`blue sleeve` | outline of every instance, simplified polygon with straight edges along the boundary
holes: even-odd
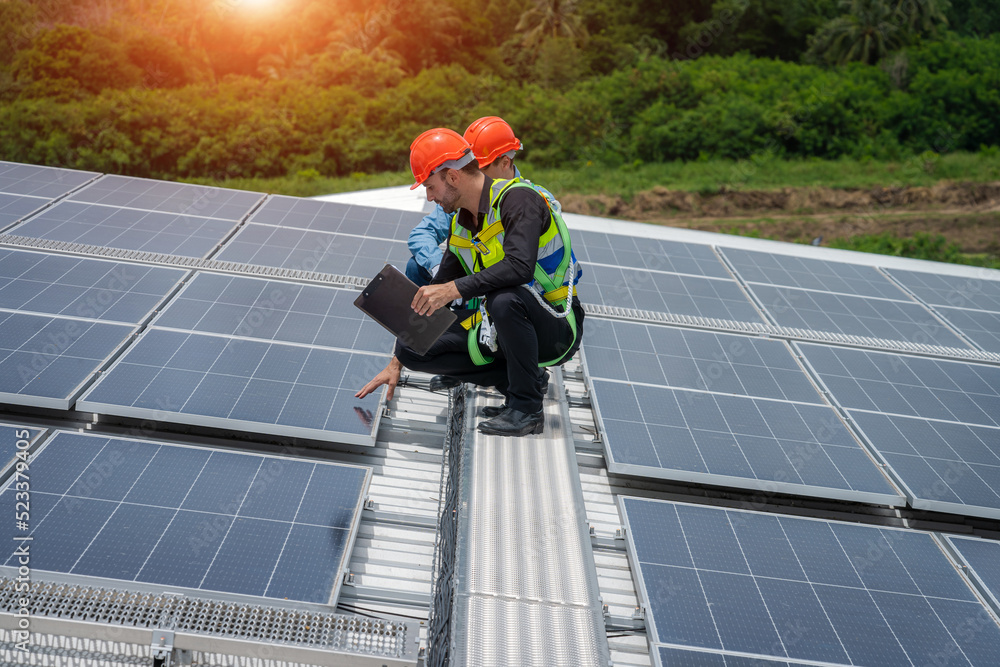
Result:
[[[438,204],[433,211],[424,217],[421,221],[410,233],[408,239],[408,246],[411,253],[418,264],[426,270],[430,271],[441,263],[443,254],[439,246],[450,234],[450,217]]]

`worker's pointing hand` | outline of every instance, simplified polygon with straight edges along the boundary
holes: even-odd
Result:
[[[462,298],[453,280],[449,283],[437,285],[427,285],[420,288],[417,292],[411,304],[412,309],[419,315],[429,315],[438,309],[455,300]]]

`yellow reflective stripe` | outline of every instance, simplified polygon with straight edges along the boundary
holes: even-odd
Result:
[[[466,249],[470,249],[474,247],[474,243],[461,236],[456,235],[452,234],[449,240],[449,244],[456,247]]]
[[[481,313],[477,311],[476,313],[462,321],[461,325],[464,329],[468,330],[480,322],[482,318]]]

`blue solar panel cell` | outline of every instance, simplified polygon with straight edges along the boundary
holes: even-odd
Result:
[[[347,538],[347,531],[321,526],[294,524],[283,546],[282,553],[268,585],[266,595],[273,598],[292,599],[323,604],[329,603],[330,590],[334,590],[340,576],[339,563],[333,556],[344,551]]]
[[[133,209],[167,212],[236,221],[243,219],[265,197],[261,193],[111,175],[105,175],[73,194],[69,199],[75,201],[102,204]]]
[[[167,296],[186,274],[182,270],[43,253],[0,249],[0,308],[55,315],[139,324]]]
[[[30,195],[50,199],[54,199],[64,195],[99,176],[98,173],[0,161],[0,192],[19,195]]]
[[[277,597],[328,604],[335,599],[370,473],[367,468],[230,451],[211,450],[125,438],[102,437],[59,431],[33,455],[32,473],[42,475],[32,487],[32,567],[40,571],[148,583],[249,596]],[[0,499],[13,501],[14,488],[8,480]],[[12,547],[3,558],[8,566],[16,556]]]
[[[625,520],[627,545],[642,602],[648,607],[647,626],[654,652],[661,657],[660,645],[669,645],[668,659],[681,661],[718,653],[728,666],[731,659],[752,660],[751,664],[800,664],[907,666],[930,664],[941,655],[969,657],[963,664],[991,666],[1000,651],[1000,626],[977,599],[970,586],[928,533],[645,499],[623,497],[619,502]]]
[[[122,505],[113,514],[73,569],[76,574],[130,580],[135,578],[156,546],[175,514],[172,509],[137,505]]]
[[[357,297],[357,291],[252,278],[198,273],[154,322],[154,326],[226,335],[356,350],[389,352],[395,341],[389,333],[366,317],[352,304]]]
[[[590,264],[603,264],[628,268],[632,267],[683,274],[729,278],[728,273],[710,246],[705,245],[627,236],[618,234],[607,234],[599,232],[573,230],[573,251],[581,261]]]
[[[931,305],[996,312],[1000,312],[1000,281],[986,279],[980,276],[974,277],[966,277],[952,276],[894,269],[889,269],[888,273],[919,298]]]
[[[850,335],[960,348],[969,348],[967,344],[924,307],[914,302],[895,301],[848,295],[842,295],[751,283],[750,288],[767,313],[777,325]]]
[[[941,359],[924,358],[899,354],[809,344],[797,343],[804,356],[831,391],[834,398],[845,408],[874,411],[907,416],[941,419],[975,425],[1000,426],[1000,367]],[[877,375],[873,373],[871,379],[855,380],[856,370],[862,365],[877,368]]]
[[[388,262],[402,268],[411,255],[405,242],[395,241],[255,224],[243,226],[223,247],[215,259],[297,270],[312,271],[341,275],[372,277]]]
[[[329,232],[349,233],[376,238],[406,241],[410,232],[420,221],[422,214],[404,211],[395,211],[362,206],[281,196],[275,196],[268,199],[250,218],[250,223]]]
[[[611,471],[685,481],[711,483],[784,492],[863,497],[889,504],[900,504],[901,498],[833,411],[829,407],[692,391],[592,380],[591,387]]]
[[[122,345],[135,328],[129,325],[95,322],[31,314],[0,312],[0,400],[14,404],[67,409],[76,395],[95,372],[105,364],[106,360],[118,346]]]
[[[984,539],[959,537],[952,535],[945,538],[964,563],[968,566],[970,575],[996,611],[1000,613],[1000,542]]]
[[[720,250],[733,265],[740,276],[748,282],[759,283],[854,295],[900,300],[909,300],[908,296],[881,274],[875,267],[775,254],[732,248],[725,248]]]
[[[273,570],[291,526],[287,523],[247,518],[236,518],[227,532],[223,543],[200,585],[207,589],[260,596],[264,595]]]
[[[385,366],[386,357],[317,348],[297,348],[291,352],[286,344],[237,339],[154,328],[148,330],[78,403],[80,409],[137,418],[167,419],[197,425],[351,442],[355,444],[373,444],[378,422],[378,394],[356,400],[354,392]],[[287,365],[280,373],[274,369],[276,361],[299,361],[298,366]]]

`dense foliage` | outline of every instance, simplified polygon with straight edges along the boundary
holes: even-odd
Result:
[[[405,169],[409,140],[430,125],[459,129],[486,112],[506,116],[526,143],[526,157],[541,167],[593,163],[608,165],[724,158],[760,163],[773,157],[896,158],[1000,146],[1000,8],[983,0],[674,0],[587,0],[271,0],[271,6],[247,0],[0,0],[0,158],[160,178],[284,176],[301,172],[335,175]],[[884,43],[864,42],[875,19]]]

